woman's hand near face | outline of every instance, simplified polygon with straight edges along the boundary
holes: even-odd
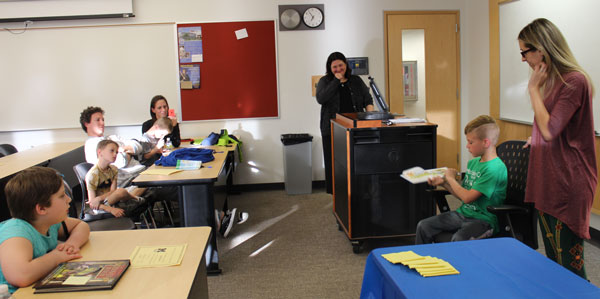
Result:
[[[335,75],[334,73],[335,77],[343,83],[347,81],[347,77],[346,79],[343,73],[335,73]]]
[[[175,116],[169,116],[169,118],[171,121],[173,126],[177,125],[178,121],[177,122],[177,117]]]
[[[546,79],[548,77],[547,68],[546,64],[543,62],[533,68],[533,72],[530,78],[528,85],[529,89],[539,89]]]

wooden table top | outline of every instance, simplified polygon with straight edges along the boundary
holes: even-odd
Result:
[[[168,175],[154,175],[140,174],[137,178],[133,180],[133,184],[143,185],[147,185],[155,183],[157,184],[161,184],[165,182],[180,182],[185,181],[189,182],[196,181],[213,181],[217,179],[225,163],[228,152],[236,149],[236,146],[227,147],[223,146],[201,146],[203,147],[188,145],[182,145],[182,147],[190,147],[207,148],[215,150],[213,161],[202,163],[202,167],[198,170],[186,170]],[[149,169],[157,168],[174,169],[176,167],[166,167],[153,165]]]
[[[0,158],[0,179],[9,176],[29,167],[34,166],[71,151],[83,146],[85,142],[72,142],[70,143],[55,143],[36,146],[30,149],[19,152],[6,156]]]
[[[12,295],[16,298],[142,298],[187,298],[198,268],[206,265],[200,265],[211,231],[211,227],[187,227],[182,228],[147,229],[114,231],[105,231],[91,232],[89,241],[82,249],[83,260],[104,260],[129,259],[136,246],[171,245],[187,244],[187,248],[181,265],[177,266],[152,268],[130,268],[126,271],[113,290],[38,294],[34,295],[32,287],[22,288]]]

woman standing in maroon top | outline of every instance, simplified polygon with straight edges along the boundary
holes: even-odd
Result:
[[[586,278],[583,250],[583,239],[590,239],[589,228],[590,212],[597,183],[597,175],[592,104],[593,88],[589,76],[578,64],[561,32],[554,24],[545,19],[536,19],[521,30],[518,39],[523,61],[528,63],[533,70],[528,85],[531,103],[534,111],[534,121],[532,135],[527,141],[531,146],[525,201],[534,203],[539,213],[539,220],[547,256],[581,277]]]

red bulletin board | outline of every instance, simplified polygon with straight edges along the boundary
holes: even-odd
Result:
[[[200,67],[200,89],[181,89],[181,115],[183,121],[248,118],[278,117],[278,95],[275,36],[275,21],[263,21],[209,23],[177,24],[178,28],[200,26],[202,32],[203,62],[197,63]],[[235,31],[246,28],[248,37],[237,40]]]

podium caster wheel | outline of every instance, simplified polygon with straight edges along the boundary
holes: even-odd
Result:
[[[361,253],[362,242],[358,241],[353,241],[352,244],[352,249],[354,254],[357,254]]]

